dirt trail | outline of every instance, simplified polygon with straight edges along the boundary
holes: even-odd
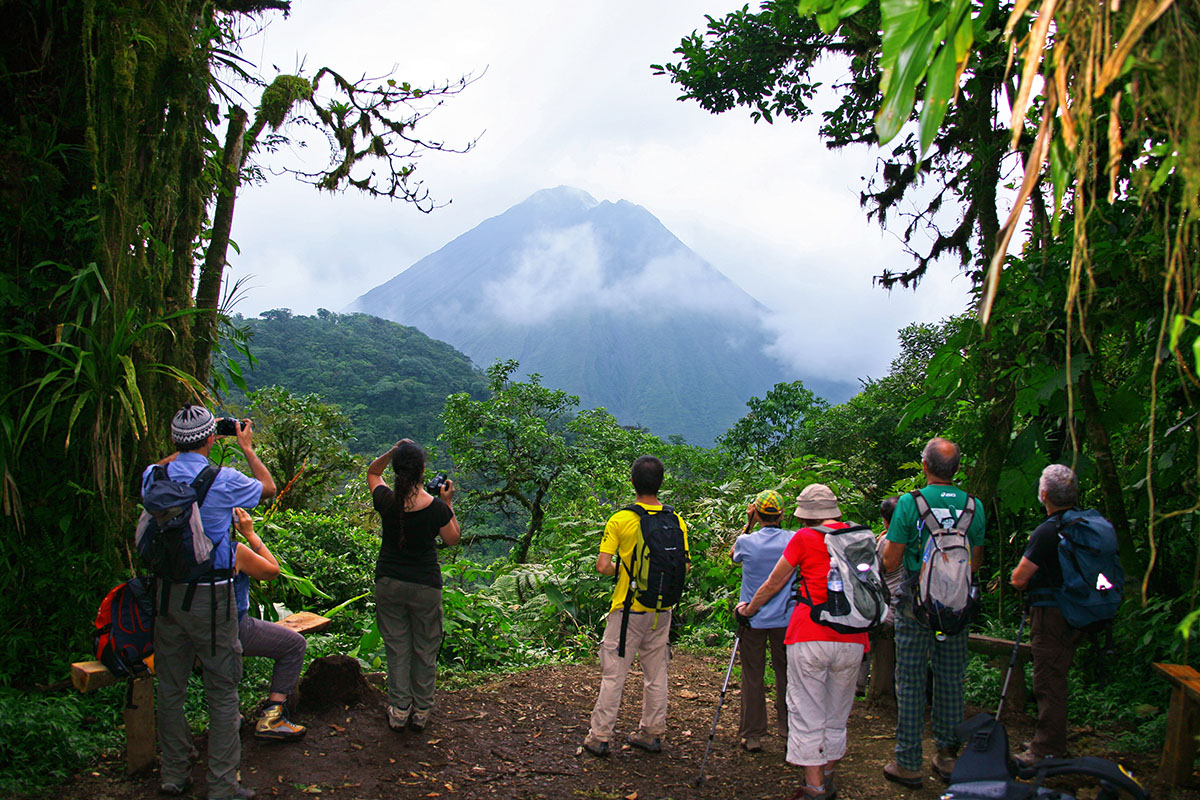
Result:
[[[547,666],[500,677],[481,686],[439,693],[434,719],[424,733],[395,733],[386,726],[383,694],[359,678],[335,672],[313,677],[297,720],[309,726],[309,734],[301,743],[261,744],[244,726],[242,780],[265,798],[348,800],[382,798],[595,798],[599,800],[651,800],[693,798],[790,798],[800,780],[799,771],[783,763],[784,739],[767,737],[762,754],[748,754],[736,746],[738,695],[731,684],[702,785],[694,788],[727,662],[714,657],[680,654],[672,661],[669,730],[661,755],[617,747],[607,759],[596,759],[580,749],[598,682],[598,667],[586,665]],[[849,725],[850,751],[839,769],[839,796],[845,800],[872,800],[907,796],[913,800],[936,800],[945,785],[930,775],[921,791],[908,791],[884,781],[880,769],[892,757],[894,711],[872,707],[857,700]],[[50,796],[91,800],[126,800],[156,796],[157,773],[126,778],[116,757],[85,772]],[[1112,753],[1104,736],[1076,730],[1072,745],[1077,753],[1117,758],[1141,778],[1154,774],[1158,754]],[[631,673],[618,726],[618,742],[636,725],[641,700],[641,675],[636,669]],[[1029,719],[1009,725],[1010,740],[1017,744],[1031,735]],[[196,767],[191,797],[204,798],[204,770]],[[1174,790],[1174,800],[1200,800],[1198,786]],[[1164,798],[1168,794],[1151,783],[1152,794]],[[1094,797],[1094,791],[1082,790],[1079,797]]]

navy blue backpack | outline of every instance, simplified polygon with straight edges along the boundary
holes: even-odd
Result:
[[[1068,510],[1061,517],[1058,553],[1063,579],[1062,587],[1055,591],[1055,601],[1068,624],[1077,629],[1092,632],[1107,627],[1115,616],[1122,600],[1125,576],[1119,560],[1117,535],[1112,525],[1097,510]]]

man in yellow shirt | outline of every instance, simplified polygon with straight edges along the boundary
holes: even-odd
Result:
[[[606,756],[615,727],[626,677],[636,654],[639,658],[644,676],[643,710],[638,730],[626,738],[629,744],[649,752],[661,752],[661,738],[665,735],[668,692],[668,641],[671,619],[671,609],[648,607],[631,596],[631,573],[643,517],[666,513],[674,516],[682,535],[684,564],[686,569],[687,548],[686,525],[669,507],[664,508],[657,496],[663,481],[664,470],[662,462],[653,456],[641,456],[632,465],[631,481],[636,494],[636,511],[632,506],[614,513],[606,524],[596,564],[597,571],[617,578],[604,634],[600,647],[601,685],[583,747],[595,756]]]

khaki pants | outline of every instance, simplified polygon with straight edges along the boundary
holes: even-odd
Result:
[[[190,772],[189,756],[194,750],[191,733],[185,712],[188,681],[195,658],[203,665],[203,683],[209,718],[208,798],[227,798],[233,796],[238,787],[237,771],[240,760],[238,685],[242,676],[242,649],[239,641],[237,613],[230,585],[227,581],[219,586],[197,585],[189,612],[181,610],[188,584],[170,584],[168,603],[162,603],[160,594],[154,632],[154,642],[158,707],[158,737],[161,753],[161,783],[183,785]],[[215,654],[213,632],[214,611],[216,623]]]
[[[424,712],[433,706],[437,671],[437,659],[443,637],[442,592],[440,588],[382,577],[376,580],[375,589],[377,621],[381,636],[385,644],[389,703],[400,710],[412,707]]]
[[[635,655],[637,655],[643,672],[643,698],[640,730],[648,735],[661,737],[665,734],[668,699],[668,673],[669,655],[668,640],[671,618],[671,611],[629,614],[626,641],[626,654],[623,659],[618,656],[622,611],[618,609],[609,613],[600,649],[601,683],[598,697],[591,716],[590,731],[592,738],[609,742],[614,732],[626,679]]]

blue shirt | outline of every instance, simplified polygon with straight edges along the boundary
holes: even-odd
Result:
[[[205,534],[218,545],[226,542],[226,546],[218,546],[213,567],[217,569],[231,568],[233,564],[233,548],[228,547],[229,533],[233,523],[233,507],[250,509],[258,505],[262,494],[262,483],[232,468],[221,467],[209,490],[204,503],[200,507],[200,515]],[[175,459],[167,465],[167,475],[173,480],[190,483],[209,462],[207,456],[195,451],[180,452]],[[142,480],[142,492],[148,487],[153,464],[144,469]]]
[[[732,561],[742,564],[742,578],[740,594],[740,601],[748,603],[770,575],[795,533],[775,527],[765,527],[752,533],[740,535],[734,545]],[[758,629],[787,627],[795,601],[794,594],[794,570],[783,588],[768,601],[751,620],[751,627]]]

